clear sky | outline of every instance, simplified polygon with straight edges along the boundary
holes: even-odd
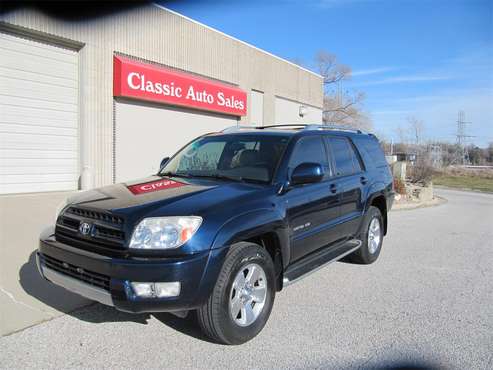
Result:
[[[407,117],[414,116],[424,121],[426,139],[455,141],[457,114],[462,108],[466,114],[466,121],[471,121],[467,133],[475,136],[471,141],[482,147],[493,141],[493,0],[290,0],[268,1],[255,0],[239,1],[229,0],[189,1],[161,1],[166,7],[286,59],[300,61],[313,70],[313,58],[319,49],[336,54],[341,61],[353,69],[353,79],[344,85],[344,89],[363,91],[366,95],[364,108],[372,118],[375,131],[387,139],[397,138],[396,127],[406,125]]]

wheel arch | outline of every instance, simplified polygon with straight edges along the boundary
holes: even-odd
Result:
[[[388,218],[387,215],[387,202],[383,192],[382,193],[378,193],[373,195],[369,200],[367,204],[367,210],[370,206],[374,206],[379,209],[382,215],[383,220],[384,224],[384,235],[388,234],[387,233]]]
[[[273,231],[263,233],[252,237],[244,241],[257,244],[263,247],[268,252],[271,257],[274,264],[276,277],[276,291],[282,290],[282,286],[284,267],[283,262],[284,260],[282,251],[281,242],[278,234]]]
[[[276,290],[281,290],[284,267],[289,260],[290,256],[288,227],[282,216],[272,209],[262,209],[239,215],[222,226],[215,239],[212,248],[218,248],[222,247],[233,248],[236,243],[243,242],[251,242],[259,245],[266,249],[273,260],[276,272]]]

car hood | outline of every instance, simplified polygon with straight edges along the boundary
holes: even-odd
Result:
[[[180,178],[170,178],[155,176],[129,182],[111,185],[79,193],[68,200],[71,204],[94,210],[110,211],[116,214],[139,218],[145,215],[146,217],[191,214],[200,215],[214,210],[214,206],[220,204],[224,205],[231,201],[238,201],[250,196],[252,192],[265,191],[267,187],[263,185],[235,182],[220,181],[204,179]]]

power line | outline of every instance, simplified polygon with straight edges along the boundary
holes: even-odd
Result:
[[[465,112],[461,110],[458,113],[457,127],[456,140],[456,150],[452,164],[465,165],[470,164],[468,151],[467,148],[467,139],[474,137],[466,134],[467,125],[472,123],[465,121]]]

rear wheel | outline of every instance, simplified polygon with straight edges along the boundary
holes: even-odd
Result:
[[[275,274],[274,265],[268,252],[263,248],[253,243],[241,242],[231,247],[212,293],[207,302],[197,310],[198,322],[205,334],[217,342],[227,344],[241,344],[255,337],[264,327],[270,315],[275,296]]]
[[[370,206],[366,214],[363,226],[363,230],[360,236],[362,243],[360,248],[349,256],[348,261],[361,264],[370,264],[376,261],[380,253],[382,245],[384,233],[384,226],[382,214],[378,208],[374,206]]]

